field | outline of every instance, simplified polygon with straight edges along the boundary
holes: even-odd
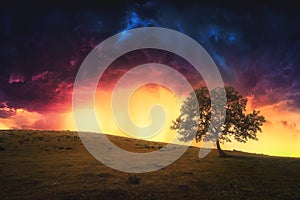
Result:
[[[214,149],[208,156],[203,159],[198,158],[199,149],[192,147],[179,159],[167,167],[157,171],[143,174],[130,174],[114,170],[100,163],[87,152],[76,132],[64,131],[26,131],[9,130],[0,132],[0,199],[124,199],[257,199],[300,199],[300,159],[292,158],[273,157],[251,154],[235,151],[226,152],[231,156],[227,158],[219,159],[217,153]],[[142,152],[152,151],[159,148],[164,144],[113,136],[109,136],[112,142],[123,148],[131,151]]]

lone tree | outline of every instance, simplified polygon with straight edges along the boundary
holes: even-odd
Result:
[[[196,98],[192,95],[185,100],[183,105],[181,108],[181,113],[173,123],[170,130],[177,130],[180,135],[179,141],[191,141],[195,138],[197,142],[204,141],[214,141],[215,143],[220,157],[225,157],[227,156],[220,146],[220,142],[231,142],[232,137],[239,142],[245,143],[248,139],[258,140],[256,133],[262,131],[261,127],[265,121],[264,116],[258,114],[261,112],[253,110],[251,113],[246,113],[247,99],[242,97],[234,88],[230,86],[225,87],[227,102],[221,105],[222,110],[226,109],[226,113],[224,123],[218,123],[223,120],[220,114],[214,114],[214,122],[218,121],[216,123],[212,123],[212,112],[218,112],[220,105],[215,106],[212,110],[210,94],[206,86],[195,90]],[[220,100],[220,92],[225,91],[220,88],[217,88],[211,91],[211,95],[214,97],[214,101],[217,102]],[[198,102],[199,107],[194,105]],[[199,109],[198,113],[196,109]],[[211,127],[209,128],[210,123]]]

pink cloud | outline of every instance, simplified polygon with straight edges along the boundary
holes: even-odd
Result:
[[[50,71],[45,71],[36,75],[32,76],[32,81],[41,80],[45,79],[45,77],[49,72]]]
[[[73,60],[70,60],[70,65],[73,66],[75,65],[77,61],[75,59],[71,59]]]
[[[23,83],[25,79],[24,76],[16,74],[11,74],[9,79],[9,83],[11,84],[16,83]]]

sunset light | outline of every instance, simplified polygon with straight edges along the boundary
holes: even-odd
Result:
[[[0,18],[0,200],[25,199],[61,200],[65,199],[126,200],[141,199],[146,200],[247,199],[251,200],[300,199],[300,17],[299,2],[291,0],[279,1],[188,0],[158,0],[104,1],[96,0],[20,1],[1,1]]]

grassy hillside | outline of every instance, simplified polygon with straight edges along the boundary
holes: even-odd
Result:
[[[218,158],[216,151],[212,151],[208,156],[203,159],[197,158],[199,149],[192,147],[178,160],[168,167],[155,172],[134,175],[110,169],[93,158],[85,149],[76,132],[32,131],[0,131],[0,199],[300,199],[300,159],[273,157],[237,152],[226,152],[232,156],[224,159]],[[120,147],[135,152],[143,152],[152,151],[163,146],[164,144],[131,139],[113,136],[109,136],[111,140]]]

